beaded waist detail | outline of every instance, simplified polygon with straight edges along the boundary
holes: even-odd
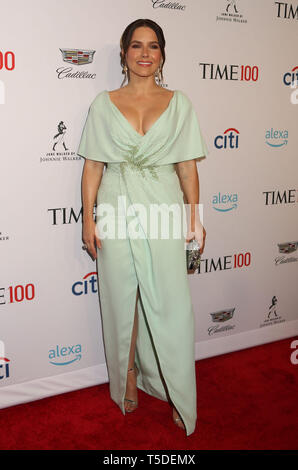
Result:
[[[171,164],[159,165],[150,164],[150,158],[145,156],[141,154],[137,156],[136,155],[139,149],[139,146],[131,146],[131,150],[128,154],[124,156],[125,161],[118,163],[108,163],[107,169],[118,173],[124,176],[127,169],[129,169],[138,173],[143,177],[152,177],[158,180],[158,175],[162,173],[171,173],[175,171],[174,163]]]
[[[125,172],[128,167],[132,170],[135,171],[144,177],[149,176],[157,178],[159,174],[171,173],[175,171],[174,164],[157,165],[153,165],[147,166],[136,165],[126,162],[121,162],[119,163],[108,163],[106,171],[112,171],[121,174]]]

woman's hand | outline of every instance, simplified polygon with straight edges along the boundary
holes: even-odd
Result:
[[[203,253],[204,243],[204,238],[206,234],[203,226],[200,221],[199,213],[198,209],[199,205],[199,177],[196,163],[196,159],[194,159],[176,163],[177,173],[180,181],[180,185],[183,192],[183,197],[187,212],[187,227],[188,227],[186,239],[187,243],[194,239],[200,244],[200,253]]]
[[[188,230],[186,240],[187,243],[194,239],[199,243],[200,249],[200,253],[202,253],[203,252],[204,244],[205,229],[204,228],[200,221],[196,221],[195,223],[194,230],[191,230],[189,226]]]
[[[94,261],[97,257],[97,253],[96,246],[100,249],[101,249],[101,242],[98,236],[98,230],[95,222],[92,217],[91,219],[83,220],[83,242],[87,245],[87,249],[88,251],[91,255]]]

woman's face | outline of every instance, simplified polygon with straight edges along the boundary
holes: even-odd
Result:
[[[156,34],[150,27],[138,27],[134,32],[129,45],[126,55],[126,63],[131,75],[133,73],[139,76],[149,76],[154,74],[162,61],[162,55]]]

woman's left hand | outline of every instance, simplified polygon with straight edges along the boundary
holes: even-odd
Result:
[[[199,243],[200,249],[201,254],[203,250],[204,240],[204,234],[205,230],[203,226],[200,221],[196,221],[195,224],[194,231],[191,231],[189,227],[186,238],[186,241],[187,243],[194,239]]]

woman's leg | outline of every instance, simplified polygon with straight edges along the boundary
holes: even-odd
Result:
[[[137,303],[139,295],[139,287],[138,287],[136,296],[135,311],[134,321],[132,333],[131,344],[130,348],[129,357],[128,369],[134,368],[136,342],[138,329],[138,314]],[[137,401],[137,397],[136,376],[135,370],[131,370],[127,372],[127,376],[126,391],[125,397],[132,400]],[[135,405],[125,401],[125,409],[129,411],[135,409]],[[173,405],[173,419],[181,417]],[[184,423],[181,421],[175,422],[179,428],[185,429]]]
[[[138,313],[137,304],[139,293],[139,287],[138,287],[136,296],[135,311],[134,321],[132,333],[131,343],[129,355],[128,369],[134,368],[136,342],[138,329]],[[135,370],[131,370],[127,372],[127,376],[126,391],[125,397],[131,400],[137,401],[136,373]],[[135,409],[135,405],[129,402],[125,401],[125,409],[129,411]]]

